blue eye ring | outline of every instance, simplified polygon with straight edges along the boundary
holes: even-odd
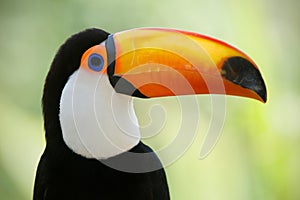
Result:
[[[96,53],[94,53],[90,55],[88,59],[88,64],[89,68],[93,70],[93,71],[97,71],[98,72],[102,70],[104,65],[104,60],[102,56]]]

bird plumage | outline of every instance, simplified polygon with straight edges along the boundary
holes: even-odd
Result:
[[[47,147],[40,161],[37,173],[34,196],[34,200],[61,199],[85,199],[94,200],[98,199],[111,200],[128,199],[133,200],[137,199],[152,200],[168,200],[169,196],[168,187],[164,170],[162,169],[151,172],[141,173],[131,173],[119,171],[111,168],[94,159],[88,159],[74,153],[66,147],[54,149]],[[152,151],[150,148],[142,143],[140,143],[130,151],[139,153]],[[156,162],[160,163],[159,159],[155,158]],[[114,158],[118,160],[118,156]]]

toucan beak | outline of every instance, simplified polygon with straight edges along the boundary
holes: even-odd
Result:
[[[240,96],[252,98],[264,102],[268,99],[265,84],[257,65],[244,53],[237,49],[221,41],[209,37],[194,33],[169,29],[153,28],[143,28],[125,31],[113,34],[109,36],[105,43],[107,61],[107,71],[111,83],[117,92],[129,94],[133,96],[144,97],[157,97],[202,94],[223,94]]]

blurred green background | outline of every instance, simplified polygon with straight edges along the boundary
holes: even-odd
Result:
[[[126,1],[122,0],[110,1],[97,0],[87,1],[55,0],[51,1],[29,0],[22,1],[12,0],[1,0],[0,5],[0,25],[1,29],[0,40],[0,109],[1,113],[0,124],[0,200],[20,200],[31,199],[37,163],[45,145],[40,102],[44,79],[57,49],[70,35],[88,27],[103,28],[111,33],[137,27],[164,27],[188,30],[214,36],[235,45],[251,56],[259,66],[266,81],[268,92],[268,101],[265,105],[250,99],[226,97],[226,119],[220,140],[209,156],[202,160],[199,159],[200,148],[210,123],[211,111],[210,97],[205,96],[197,97],[201,110],[198,133],[193,143],[183,156],[166,169],[169,181],[172,200],[196,200],[200,199],[219,200],[249,199],[264,200],[300,200],[300,127],[299,123],[300,103],[300,71],[298,59],[300,48],[300,13],[300,0],[245,0],[241,1],[227,0],[144,0]],[[142,124],[149,122],[148,109],[159,103],[165,106],[166,121],[161,133],[173,132],[180,123],[177,100],[164,100],[136,101],[136,111]],[[162,145],[157,139],[148,139],[147,143],[157,149]]]

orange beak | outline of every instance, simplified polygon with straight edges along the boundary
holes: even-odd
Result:
[[[221,41],[205,36],[199,34],[170,29],[152,28],[140,28],[117,33],[109,36],[105,43],[106,55],[103,55],[105,61],[107,73],[111,83],[117,92],[139,97],[149,98],[154,97],[205,94],[223,94],[247,97],[266,102],[267,97],[265,83],[256,64],[245,54],[239,50]]]

